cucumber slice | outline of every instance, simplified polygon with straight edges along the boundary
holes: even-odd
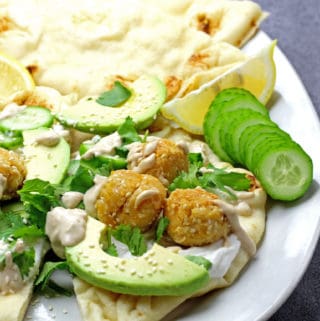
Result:
[[[43,107],[37,106],[28,106],[21,111],[16,114],[6,118],[0,120],[0,130],[3,131],[21,132],[25,130],[35,129],[42,127],[51,127],[53,123],[54,118],[49,110]]]
[[[221,129],[220,136],[221,145],[227,153],[234,161],[234,163],[240,164],[239,156],[239,152],[237,148],[239,144],[239,139],[242,131],[252,125],[257,124],[263,124],[273,126],[275,126],[273,122],[268,118],[257,112],[250,109],[242,109],[244,110],[223,113],[222,117],[226,117],[226,125]],[[240,126],[240,134],[238,130]]]
[[[238,111],[242,109],[251,109],[258,112],[262,114],[269,119],[269,113],[265,106],[253,95],[249,91],[237,89],[233,88],[234,92],[232,96],[230,92],[229,95],[225,95],[226,89],[218,94],[209,107],[209,109],[204,121],[204,126],[206,126],[206,121],[209,125],[214,122],[221,112]]]
[[[240,123],[235,124],[230,134],[230,140],[229,144],[231,145],[230,148],[234,156],[234,158],[238,164],[241,164],[240,155],[240,139],[244,131],[248,128],[252,126],[257,125],[276,126],[271,120],[258,113],[255,112],[251,112],[255,114],[256,118],[255,117],[253,118],[249,117]]]
[[[232,158],[228,155],[224,149],[221,144],[220,136],[221,130],[226,123],[224,117],[220,117],[215,120],[215,121],[210,127],[208,126],[205,127],[206,129],[204,133],[205,135],[205,139],[207,143],[216,155],[223,161],[230,162],[228,163],[232,163],[234,162]]]
[[[254,165],[259,158],[259,157],[265,153],[265,150],[268,150],[269,148],[273,148],[277,146],[283,145],[290,146],[288,145],[293,145],[295,143],[290,139],[289,135],[288,137],[279,135],[279,134],[274,133],[276,134],[269,133],[269,134],[262,135],[261,134],[262,138],[258,137],[255,142],[254,142],[250,145],[251,144],[247,145],[249,146],[245,152],[245,156],[244,162],[247,168],[251,170],[254,168]]]
[[[0,132],[0,147],[8,149],[14,149],[20,146],[22,146],[23,142],[23,141],[22,137],[14,134],[15,133],[9,132]]]
[[[274,199],[287,201],[291,201],[300,198],[307,190],[311,184],[313,177],[313,167],[312,160],[298,144],[291,146],[283,145],[266,150],[255,166],[254,173],[258,178],[268,194]]]
[[[105,164],[109,165],[112,170],[123,169],[127,167],[127,162],[126,158],[120,157],[117,155],[113,156],[109,156],[102,155],[94,157],[97,161],[97,163]],[[79,151],[80,155],[82,155],[86,153],[89,149],[95,145],[94,143],[90,142],[84,142],[79,146]]]
[[[241,164],[246,165],[245,161],[246,157],[247,150],[252,148],[251,144],[254,144],[257,139],[261,136],[263,136],[265,140],[268,134],[270,138],[273,135],[279,136],[284,135],[288,136],[289,135],[283,132],[279,132],[280,128],[274,123],[272,122],[268,124],[258,124],[247,127],[242,133],[239,139],[239,159],[241,163]]]

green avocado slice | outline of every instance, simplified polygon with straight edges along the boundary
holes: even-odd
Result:
[[[23,131],[23,138],[24,142],[23,153],[26,159],[27,175],[26,179],[33,179],[38,178],[54,184],[60,183],[64,176],[68,167],[70,159],[70,145],[61,137],[58,144],[50,147],[35,143],[35,140],[42,135],[51,130],[47,128],[40,128],[36,129]]]
[[[131,93],[131,97],[122,105],[118,107],[111,107],[102,105],[96,102],[97,97],[83,97],[77,104],[67,107],[55,115],[58,120],[64,125],[68,127],[72,127],[82,131],[98,134],[108,134],[118,129],[129,115],[132,118],[138,129],[142,129],[148,127],[153,121],[156,115],[166,98],[166,89],[164,85],[158,78],[148,75],[144,75],[137,79],[132,85],[130,89]]]
[[[172,295],[176,296],[185,295],[193,293],[205,285],[209,280],[209,274],[205,268],[189,261],[185,258],[155,243],[151,249],[142,256],[133,258],[122,258],[111,256],[104,252],[101,248],[99,241],[106,228],[106,225],[90,217],[88,219],[85,239],[75,246],[66,248],[66,257],[71,271],[83,280],[95,286],[119,293],[137,295]]]

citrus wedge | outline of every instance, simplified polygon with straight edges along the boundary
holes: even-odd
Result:
[[[234,87],[245,88],[253,94],[265,105],[269,99],[274,89],[276,74],[276,70],[273,57],[274,49],[276,45],[276,40],[271,43],[254,56],[250,57],[244,62],[237,65],[221,75],[181,98],[176,98],[164,104],[161,110],[163,116],[173,121],[187,131],[194,134],[203,134],[203,120],[208,108],[218,92],[224,89]]]
[[[17,93],[23,91],[33,90],[35,85],[32,77],[26,68],[17,60],[2,53],[0,53],[0,100],[6,101],[8,98]]]

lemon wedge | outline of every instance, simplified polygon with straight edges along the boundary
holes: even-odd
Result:
[[[17,60],[2,53],[0,53],[0,101],[7,101],[9,97],[10,97],[20,92],[33,90],[35,86],[34,81],[32,77],[26,68]]]
[[[160,112],[168,119],[172,120],[188,132],[199,135],[203,134],[203,123],[204,117],[211,103],[219,91],[227,88],[236,87],[247,89],[258,98],[261,103],[266,104],[272,93],[275,85],[276,71],[273,55],[276,44],[276,39],[256,54],[245,61],[237,65],[221,75],[181,98],[176,98],[164,104]]]

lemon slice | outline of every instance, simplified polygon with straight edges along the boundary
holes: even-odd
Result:
[[[276,71],[273,55],[276,42],[275,40],[271,44],[261,50],[257,55],[250,57],[244,62],[237,65],[213,80],[205,84],[196,90],[191,92],[182,98],[177,98],[167,102],[161,109],[163,116],[173,121],[187,131],[194,134],[203,134],[203,120],[208,108],[218,92],[224,89],[234,87],[244,88],[248,90],[258,98],[261,103],[266,104],[272,93],[275,85]]]
[[[9,97],[23,91],[27,91],[32,90],[35,86],[34,82],[32,77],[26,68],[17,60],[2,53],[0,53],[0,101],[7,101]]]

